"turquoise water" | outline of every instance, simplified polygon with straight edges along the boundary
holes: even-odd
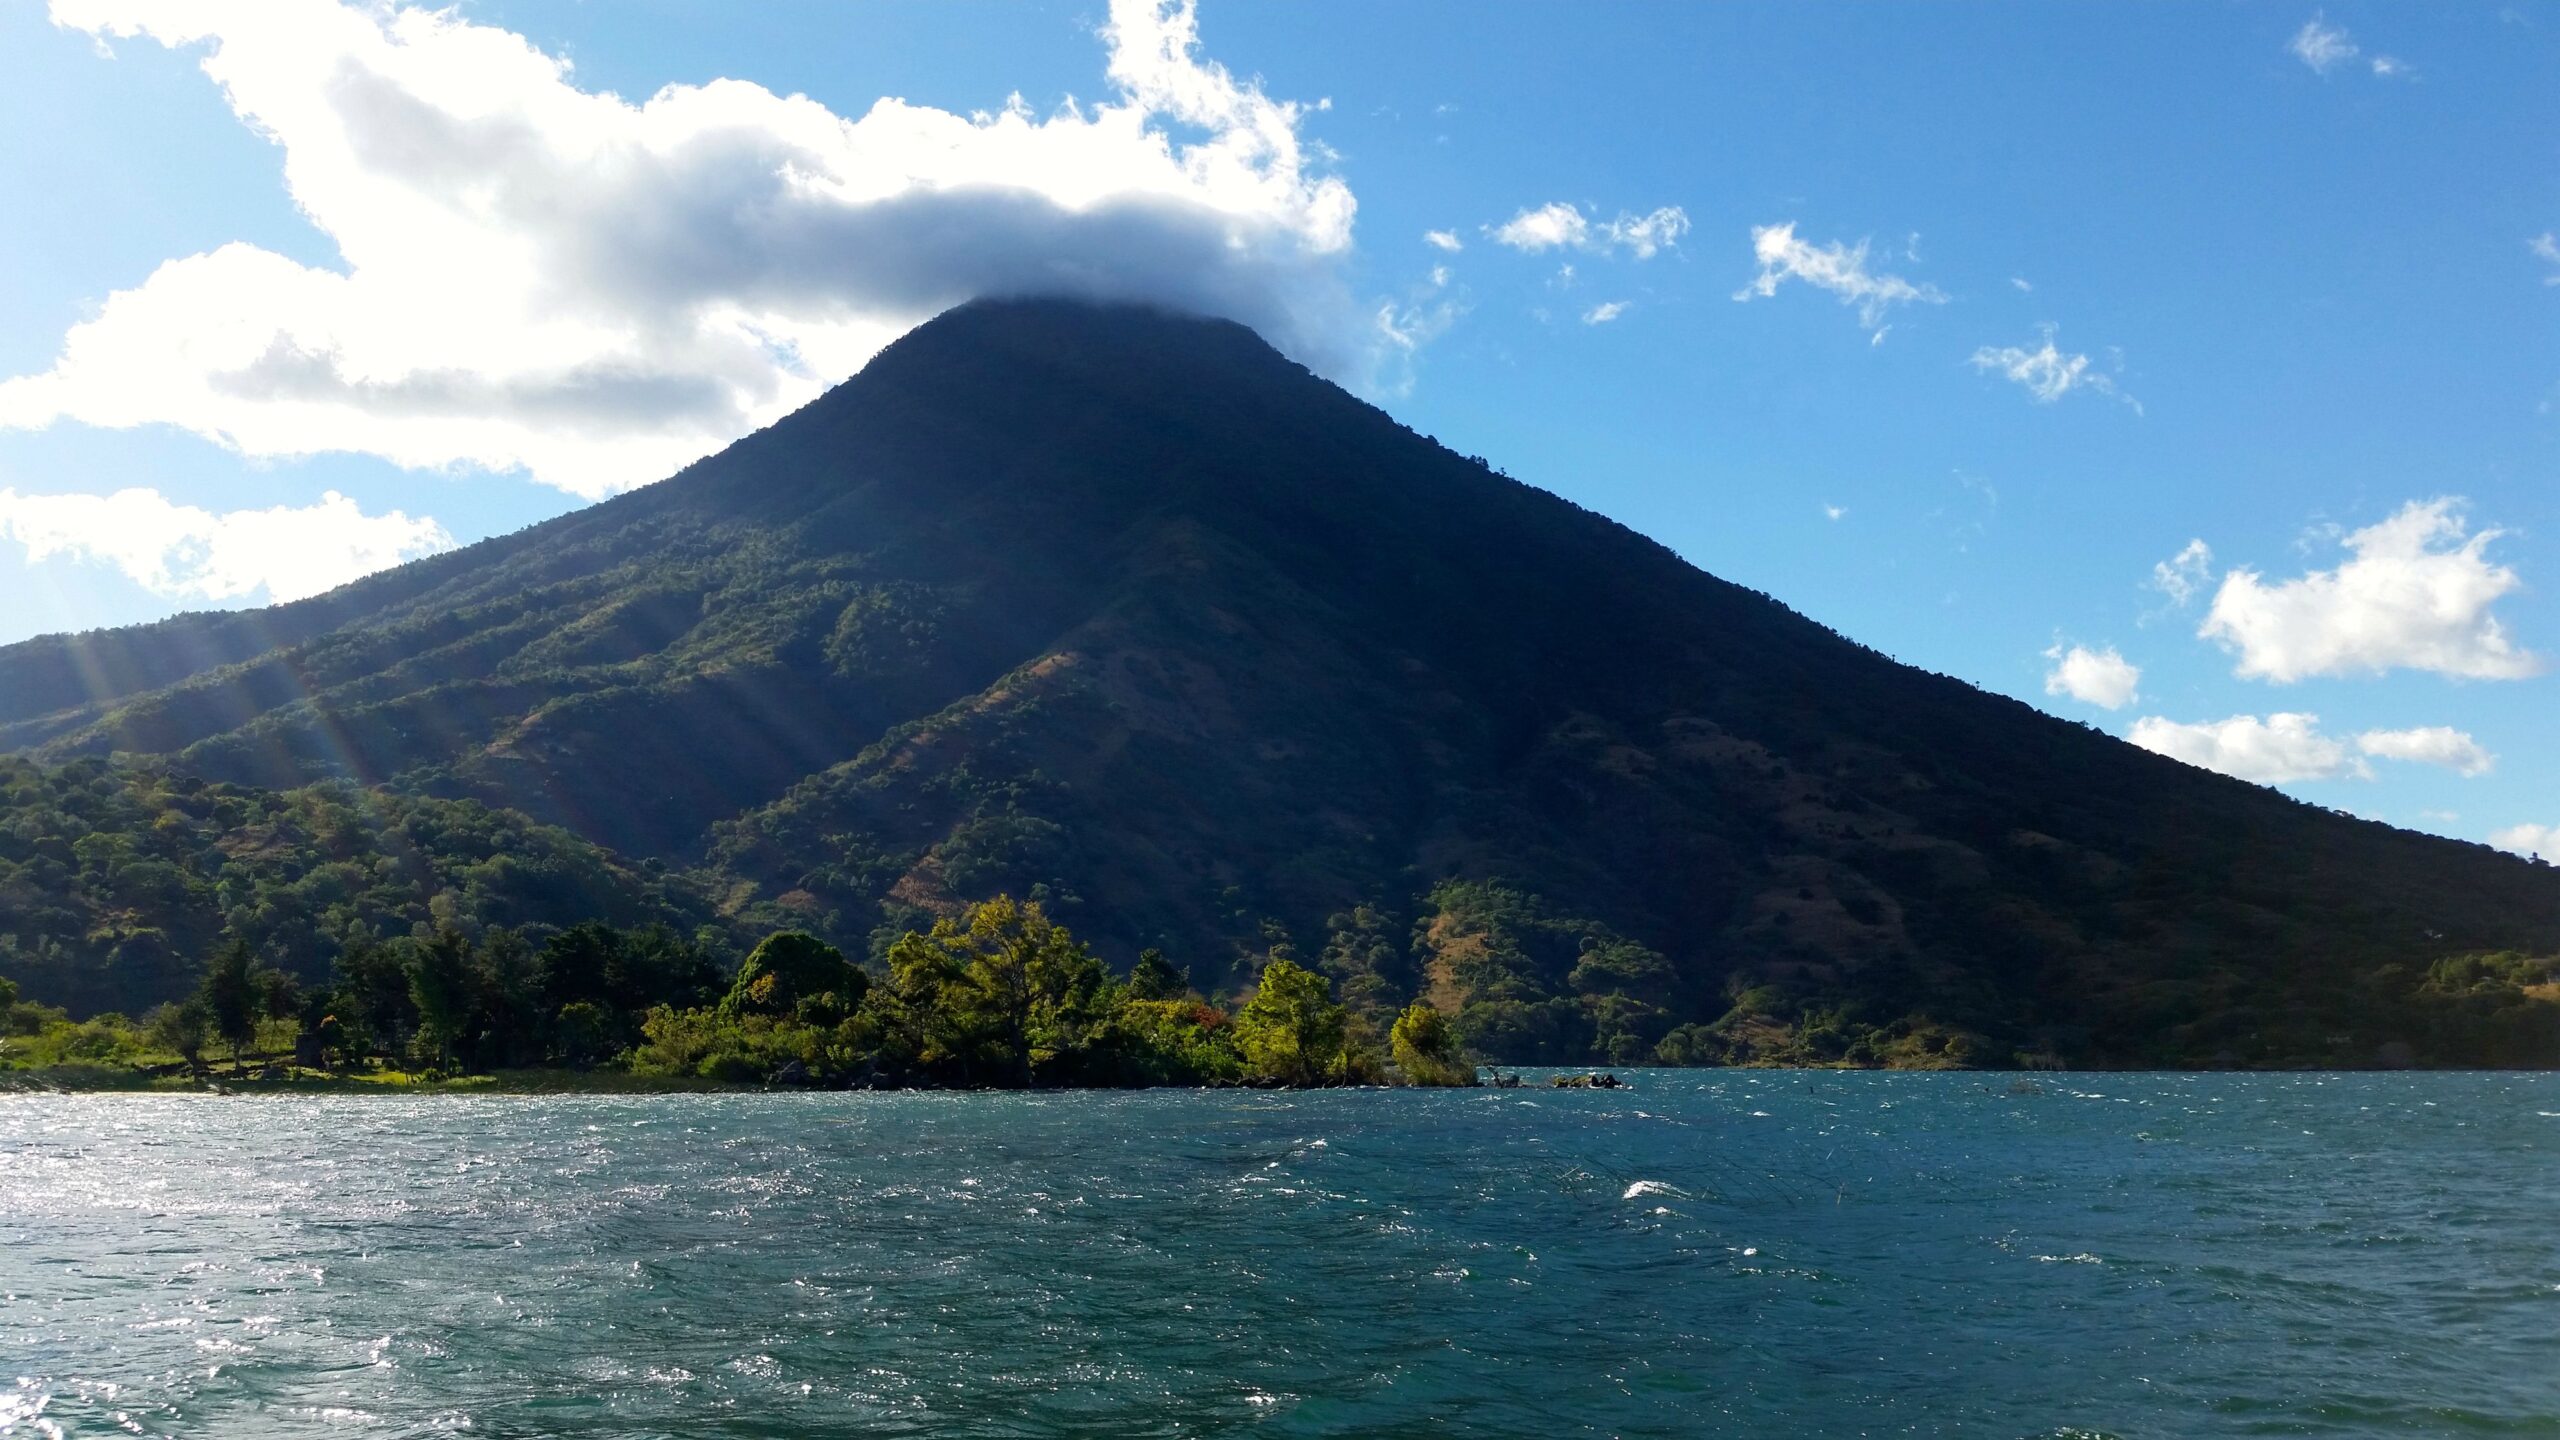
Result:
[[[2560,1434],[2560,1076],[2067,1076],[2016,1094],[2005,1076],[1635,1071],[1631,1091],[811,1095],[533,1099],[37,1097],[0,1100],[0,1433],[14,1435],[1456,1435],[2081,1436]]]

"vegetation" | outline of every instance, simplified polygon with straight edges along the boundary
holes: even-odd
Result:
[[[1428,1005],[1418,1002],[1408,1006],[1396,1019],[1391,1034],[1393,1063],[1410,1084],[1427,1086],[1474,1085],[1476,1067],[1461,1060],[1455,1032],[1443,1014]]]
[[[545,930],[593,919],[628,928],[655,924],[686,932],[719,922],[693,885],[620,860],[578,837],[487,806],[324,782],[284,792],[199,780],[167,767],[78,760],[50,768],[0,754],[0,972],[74,1013],[141,1010],[186,992],[204,961],[240,946],[257,962],[306,983],[321,977],[353,936],[439,928]],[[236,1021],[241,1001],[227,993],[223,1013]]]
[[[1516,1064],[2258,1065],[2560,1063],[2540,985],[2438,973],[2463,957],[2560,953],[2560,870],[2298,804],[1891,661],[1608,522],[1401,428],[1233,326],[1055,301],[969,306],[911,334],[818,403],[658,486],[292,605],[0,647],[0,970],[69,1014],[139,1013],[186,996],[225,945],[316,993],[349,951],[442,946],[413,1030],[365,1040],[467,1068],[503,1054],[691,1053],[734,1031],[742,1074],[808,1039],[947,988],[963,1011],[908,1014],[881,1073],[1044,1085],[1107,1063],[1167,1075],[1355,1073],[1417,998],[1448,1019],[1460,1047]],[[496,1023],[486,988],[638,960],[549,949],[584,921],[717,960],[708,992],[663,991],[664,1024],[601,981],[523,1025]],[[1017,922],[1000,937],[937,934],[1002,894],[1034,902],[1116,968],[1162,952],[1099,1021],[1083,973]],[[732,997],[728,960],[754,935],[794,932],[841,952],[871,983],[807,979],[782,955]],[[1342,1040],[1303,1032],[1278,995],[1318,975],[1344,1007]],[[1215,1027],[1184,1009],[1193,988],[1236,1004]],[[1278,974],[1268,1020],[1242,999]]]
[[[193,992],[136,1022],[111,1014],[74,1022],[60,1009],[21,1002],[16,984],[0,980],[0,1069],[128,1071],[238,1080],[329,1076],[405,1082],[512,1071],[608,1071],[659,1083],[998,1088],[1243,1084],[1303,1087],[1388,1081],[1382,1060],[1355,1042],[1346,1011],[1322,976],[1275,958],[1234,1017],[1191,990],[1159,955],[1121,980],[1037,904],[1000,897],[891,944],[886,977],[878,981],[832,946],[800,931],[771,934],[730,974],[711,956],[662,930],[627,932],[593,923],[554,933],[538,947],[505,928],[473,936],[449,927],[384,942],[360,933],[343,949],[326,981],[306,988],[234,939],[208,960]],[[1444,1022],[1433,1032],[1416,1020],[1397,1040],[1410,1084],[1474,1084]]]

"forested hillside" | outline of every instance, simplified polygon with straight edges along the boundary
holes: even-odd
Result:
[[[591,919],[633,928],[658,923],[685,935],[704,925],[728,933],[693,887],[624,863],[576,837],[479,804],[367,791],[332,781],[282,793],[209,782],[163,770],[80,761],[49,770],[0,756],[0,972],[32,995],[79,1012],[142,1009],[193,989],[202,966],[228,938],[242,939],[268,964],[305,980],[323,975],[353,937],[399,937],[434,928],[569,927]]]
[[[1498,1058],[2319,1063],[2560,1059],[2530,961],[2482,991],[2441,971],[2455,956],[2560,953],[2560,873],[2486,850],[2354,820],[2188,767],[1877,655],[1620,527],[1400,427],[1229,324],[1055,301],[966,306],[910,335],[809,408],[662,483],[533,529],[276,610],[37,641],[0,651],[0,745],[49,768],[121,754],[143,766],[115,785],[238,787],[276,806],[377,807],[400,831],[505,827],[557,867],[628,917],[651,905],[747,931],[803,927],[876,961],[891,937],[1004,892],[1039,900],[1120,966],[1152,946],[1230,994],[1276,953],[1322,966],[1384,1008],[1421,994]],[[170,915],[61,858],[32,881],[23,849],[0,929],[45,958],[30,992],[140,994],[149,944],[69,937],[160,929],[181,955],[234,921],[235,903],[191,899]],[[328,929],[289,918],[255,930],[259,945],[327,945]],[[490,879],[468,904],[524,918],[527,892]],[[104,820],[105,843],[140,842],[156,810]],[[442,875],[384,923],[470,890]],[[305,872],[342,883],[368,837]],[[495,862],[461,846],[453,876]]]

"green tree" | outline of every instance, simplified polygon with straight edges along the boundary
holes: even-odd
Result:
[[[1445,1015],[1430,1005],[1418,1002],[1408,1006],[1395,1020],[1391,1034],[1391,1054],[1406,1083],[1421,1086],[1457,1086],[1475,1084],[1475,1069],[1463,1059],[1454,1028]]]
[[[1106,1018],[1107,973],[1097,958],[1037,904],[1000,896],[972,908],[965,919],[944,918],[926,935],[909,934],[891,947],[892,980],[926,1065],[956,1067],[964,1081],[996,1080],[1028,1086],[1072,1073]]]
[[[790,931],[771,934],[747,957],[719,1008],[726,1014],[795,1015],[806,1009],[812,1022],[830,1024],[857,1010],[870,987],[870,977],[850,962],[839,949],[805,932]]]
[[[288,972],[271,967],[259,966],[253,970],[251,977],[257,1014],[261,1019],[280,1020],[295,1018],[300,1011],[300,983]]]
[[[1143,949],[1125,981],[1125,990],[1131,998],[1147,1001],[1177,1000],[1191,993],[1188,976],[1170,963],[1159,948]]]
[[[608,1058],[614,1053],[620,1027],[615,1016],[605,1007],[590,1001],[574,1001],[560,1009],[553,1026],[555,1054],[567,1066],[584,1068]]]
[[[337,1003],[331,1008],[347,1028],[345,1048],[350,1055],[403,1052],[417,1021],[406,964],[400,948],[382,943],[369,927],[357,926],[345,933],[335,964]]]
[[[218,949],[204,971],[196,995],[212,1031],[230,1047],[235,1071],[242,1067],[248,1048],[254,1043],[259,1015],[259,998],[254,955],[247,941],[236,937]]]
[[[208,1013],[201,999],[190,999],[157,1007],[146,1019],[145,1034],[155,1048],[179,1055],[192,1070],[202,1070],[201,1052],[210,1032]]]
[[[1329,917],[1327,942],[1319,956],[1318,967],[1340,986],[1339,993],[1347,1009],[1383,1026],[1396,1011],[1398,996],[1412,992],[1413,980],[1406,957],[1405,927],[1390,914],[1365,904]]]
[[[1265,967],[1254,995],[1238,1013],[1235,1022],[1238,1041],[1248,1062],[1260,1076],[1294,1086],[1316,1086],[1336,1077],[1343,1067],[1347,1012],[1333,997],[1327,979],[1289,959],[1273,957]]]
[[[456,1045],[464,1039],[472,1013],[473,947],[470,938],[458,929],[446,927],[409,947],[404,967],[419,1023],[411,1053],[439,1072],[452,1068]]]

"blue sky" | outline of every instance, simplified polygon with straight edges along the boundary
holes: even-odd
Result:
[[[372,566],[518,527],[641,482],[798,402],[942,302],[1039,278],[1233,312],[1423,431],[1608,514],[1883,651],[2324,804],[2446,834],[2560,853],[2560,679],[2560,27],[2560,7],[1218,4],[757,4],[476,0],[436,17],[297,0],[16,0],[0,8],[0,404],[0,641],[310,591]]]

